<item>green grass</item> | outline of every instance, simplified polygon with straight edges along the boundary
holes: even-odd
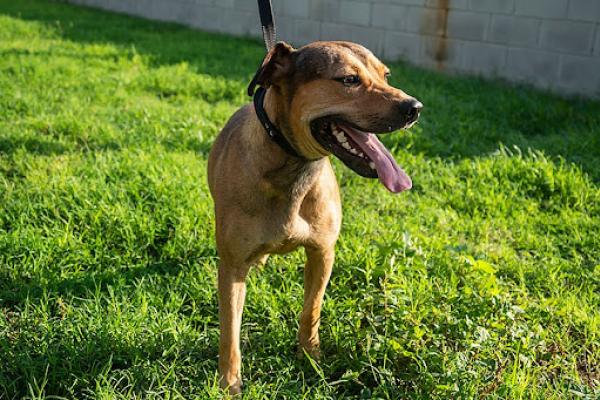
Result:
[[[472,78],[450,77],[395,63],[391,80],[427,105],[420,124],[410,132],[395,133],[385,141],[414,180],[414,190],[394,197],[375,181],[362,179],[335,162],[343,194],[344,220],[332,280],[326,296],[321,334],[324,356],[319,365],[295,358],[296,332],[302,301],[302,252],[270,259],[265,269],[251,273],[242,336],[245,399],[301,398],[436,399],[483,397],[521,399],[597,398],[600,394],[600,104]],[[206,398],[219,396],[216,382],[218,325],[215,287],[216,263],[212,206],[206,183],[206,157],[214,137],[233,111],[248,100],[243,91],[265,52],[259,42],[193,31],[182,27],[37,0],[0,0],[0,398],[59,396],[70,398]]]

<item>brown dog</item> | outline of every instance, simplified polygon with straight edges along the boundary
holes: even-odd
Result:
[[[263,104],[268,117],[280,131],[298,156],[291,155],[269,137],[258,119],[253,105],[246,105],[234,114],[215,141],[208,162],[208,181],[215,204],[217,249],[220,257],[218,284],[220,329],[219,368],[222,387],[229,388],[230,393],[239,393],[241,389],[241,357],[239,345],[246,276],[252,265],[265,262],[269,254],[289,252],[302,245],[306,252],[304,301],[298,337],[301,348],[318,358],[320,312],[325,289],[330,276],[334,259],[334,248],[341,226],[341,207],[338,186],[328,155],[333,154],[354,171],[365,177],[377,178],[393,193],[411,188],[411,181],[372,132],[381,133],[408,127],[417,120],[422,104],[402,91],[387,84],[389,70],[368,50],[357,44],[345,42],[316,42],[296,50],[281,41],[270,51],[251,84],[250,91],[257,85],[268,88]]]

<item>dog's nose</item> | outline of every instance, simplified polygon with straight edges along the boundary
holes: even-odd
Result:
[[[418,119],[420,111],[423,107],[423,104],[415,98],[410,97],[398,103],[397,109],[400,115],[401,120],[404,125],[410,125]]]
[[[410,103],[408,107],[406,118],[407,118],[407,123],[411,123],[417,120],[420,112],[423,107],[423,104],[419,101],[415,99],[412,99],[408,102]]]

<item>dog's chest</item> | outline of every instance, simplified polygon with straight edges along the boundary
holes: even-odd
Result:
[[[282,206],[269,209],[264,220],[264,233],[265,245],[271,253],[283,253],[292,251],[297,247],[305,244],[310,241],[312,231],[310,223],[299,215],[299,207]]]
[[[339,204],[333,201],[317,201],[310,195],[291,203],[272,204],[264,217],[265,246],[270,253],[286,253],[292,251],[299,246],[312,245],[329,242],[337,237],[341,221],[339,209]]]
[[[269,177],[261,180],[260,190],[256,191],[252,203],[256,209],[254,221],[260,224],[262,233],[259,248],[268,253],[286,253],[292,251],[297,247],[309,245],[314,246],[328,245],[337,238],[341,221],[341,213],[338,193],[333,171],[327,168],[329,164],[322,163],[318,168],[304,168],[301,173],[289,174],[287,178],[290,182],[284,181],[281,175]]]

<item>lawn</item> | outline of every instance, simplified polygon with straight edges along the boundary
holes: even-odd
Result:
[[[596,398],[600,395],[600,102],[566,99],[527,88],[463,77],[451,77],[401,64],[392,64],[392,83],[417,96],[426,106],[420,123],[409,132],[396,132],[384,140],[415,183],[410,192],[392,196],[376,181],[362,179],[336,161],[335,166],[343,196],[344,219],[333,275],[325,300],[321,336],[324,355],[319,363],[296,359],[296,329],[302,303],[303,252],[272,258],[264,268],[251,272],[242,332],[243,372],[247,399],[303,398],[430,399],[465,398],[531,399]],[[206,181],[206,157],[215,135],[234,111],[248,100],[244,90],[265,52],[261,43],[42,0],[0,0],[0,398],[213,398],[219,396],[216,371],[218,330],[213,212]]]

